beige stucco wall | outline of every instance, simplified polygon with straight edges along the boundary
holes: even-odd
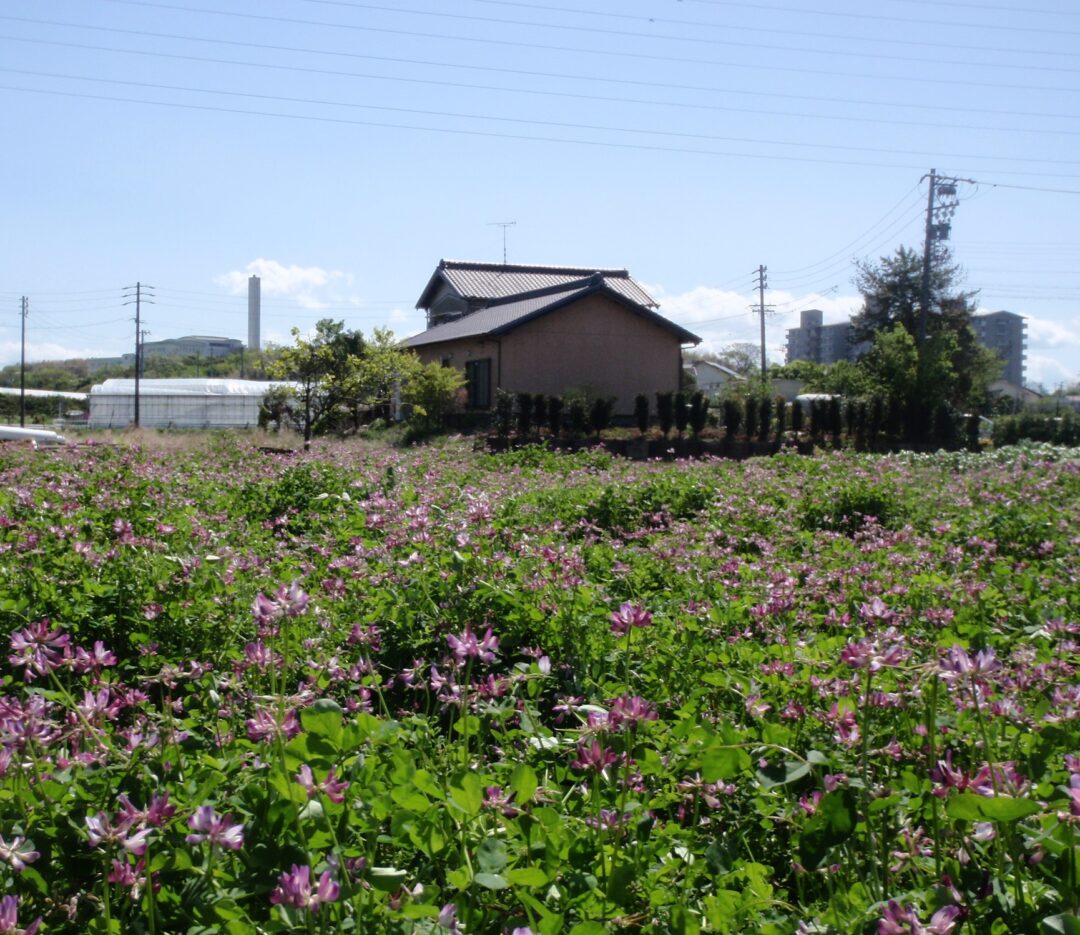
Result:
[[[615,414],[632,415],[635,395],[642,392],[650,397],[650,407],[655,407],[655,392],[677,391],[681,364],[681,346],[677,337],[607,296],[594,295],[523,325],[499,339],[455,341],[416,349],[425,362],[450,358],[450,365],[462,370],[469,359],[491,357],[493,388],[562,396],[568,389],[589,386],[597,395],[616,397]]]

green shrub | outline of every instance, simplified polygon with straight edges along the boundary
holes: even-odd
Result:
[[[893,527],[902,519],[903,511],[898,495],[892,487],[857,478],[842,484],[825,486],[807,491],[799,503],[799,526],[807,531],[832,531],[850,534],[861,528],[869,518],[874,518],[881,526]]]

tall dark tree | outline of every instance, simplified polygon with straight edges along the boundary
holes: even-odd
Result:
[[[916,250],[900,247],[893,256],[858,263],[855,284],[864,297],[864,308],[852,320],[852,340],[874,342],[868,372],[885,396],[901,398],[905,405],[921,404],[932,411],[942,401],[962,410],[985,406],[987,384],[1001,372],[997,356],[978,345],[970,325],[977,292],[960,289],[961,271],[945,250],[938,251],[931,266],[929,286],[924,297],[922,257]],[[878,365],[887,362],[902,385],[894,385]]]
[[[650,409],[648,396],[644,394],[638,394],[635,398],[635,420],[638,428],[641,435],[645,435],[649,427]]]
[[[867,260],[857,261],[854,283],[864,298],[864,307],[852,320],[852,336],[854,341],[872,341],[876,334],[899,324],[918,342],[922,304],[923,259],[917,251],[901,246],[893,256],[881,257],[876,264]],[[944,327],[954,331],[969,324],[978,292],[959,290],[958,285],[963,275],[958,265],[952,263],[947,251],[940,251],[931,267],[929,303],[927,310],[927,334],[932,334]]]

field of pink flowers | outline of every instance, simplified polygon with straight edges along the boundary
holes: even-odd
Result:
[[[305,455],[271,455],[225,438],[204,450],[167,453],[97,446],[51,452],[0,451],[0,605],[7,642],[0,699],[0,933],[539,933],[677,932],[929,935],[1080,932],[1080,548],[1080,452],[1040,447],[982,455],[777,457],[746,462],[626,463],[600,452],[481,454],[452,446],[400,451],[325,446]]]

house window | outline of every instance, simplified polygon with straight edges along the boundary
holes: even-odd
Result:
[[[489,409],[491,405],[491,358],[466,361],[465,371],[468,407],[472,409]]]

